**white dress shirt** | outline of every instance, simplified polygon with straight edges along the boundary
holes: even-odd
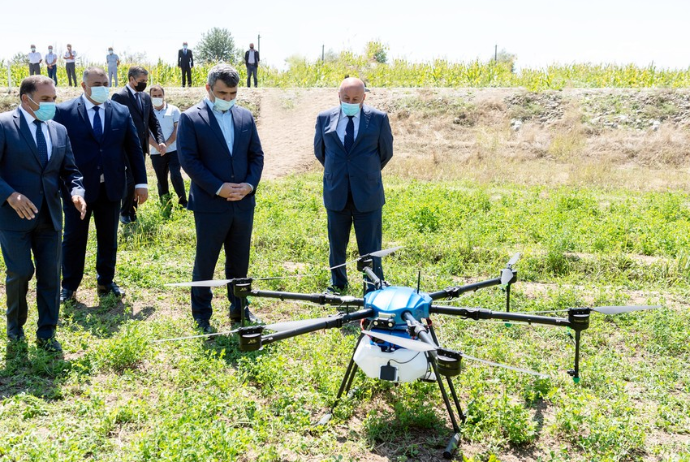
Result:
[[[65,61],[65,63],[74,63],[77,55],[77,52],[73,50],[72,49],[71,55],[72,53],[72,59],[69,58],[70,52],[68,51],[66,51],[63,57]]]
[[[82,94],[82,97],[90,124],[93,128],[94,122],[95,112],[94,107],[97,106]],[[101,121],[102,131],[105,135],[105,106],[102,104],[100,104],[99,117]],[[137,184],[134,188],[141,188],[148,189],[147,184]],[[105,175],[101,174],[100,181],[102,184],[104,181],[104,176]]]
[[[248,51],[248,64],[256,64],[255,54],[255,50],[251,49],[249,50]]]
[[[41,62],[42,57],[40,52],[30,52],[29,54],[28,52],[29,63],[32,64],[37,64]]]
[[[36,133],[37,127],[33,120],[37,119],[22,107],[20,105],[19,107],[28,125],[33,137],[35,144],[36,142]],[[52,142],[48,128],[45,122],[41,124],[42,131],[47,144],[48,160],[50,160],[52,153]]]
[[[336,132],[340,140],[344,144],[344,140],[345,132],[348,121],[348,116],[345,115],[341,109],[338,123],[336,128]],[[356,139],[358,135],[361,113],[361,107],[357,114],[353,116],[354,130],[354,139]]]

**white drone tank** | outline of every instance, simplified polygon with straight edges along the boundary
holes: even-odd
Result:
[[[359,344],[354,355],[354,361],[368,377],[395,382],[410,382],[421,378],[436,379],[424,353],[401,348],[389,352],[383,350],[377,345],[373,344],[366,336]],[[394,370],[385,366],[393,366]]]

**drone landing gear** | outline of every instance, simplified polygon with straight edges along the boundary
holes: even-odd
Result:
[[[329,413],[325,414],[317,424],[318,425],[326,425],[332,417],[335,408],[339,403],[343,393],[349,393],[351,387],[358,367],[354,360],[354,356],[361,341],[365,334],[360,334],[356,344],[344,377],[342,381],[335,401]]]

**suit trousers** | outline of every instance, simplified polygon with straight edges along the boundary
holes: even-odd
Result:
[[[58,85],[57,72],[57,67],[56,65],[52,67],[53,68],[49,67],[47,69],[48,77],[54,80],[56,86]]]
[[[182,76],[182,87],[188,86],[189,87],[193,86],[192,85],[192,80],[191,67],[187,67],[183,66],[182,68],[181,66]]]
[[[37,75],[41,75],[40,63],[36,63],[32,64],[29,64],[30,76]]]
[[[331,267],[345,263],[347,259],[346,251],[352,226],[354,226],[359,255],[363,255],[380,250],[382,242],[382,208],[369,212],[359,212],[350,200],[344,209],[340,211],[327,209],[328,233],[330,250],[329,263]],[[348,286],[346,267],[342,267],[331,270],[331,285],[339,287],[344,287]],[[380,258],[373,258],[374,272],[379,278],[383,279],[383,272]],[[367,291],[373,290],[373,286],[369,286]]]
[[[95,201],[87,204],[87,210],[85,218],[81,221],[79,213],[71,202],[66,201],[64,206],[65,224],[62,252],[63,257],[62,262],[62,287],[76,292],[83,278],[90,218],[93,214],[96,229],[97,245],[97,259],[96,263],[97,277],[97,284],[104,285],[113,282],[116,264],[117,244],[117,232],[119,220],[120,201],[109,201],[104,183],[101,183],[98,197]]]
[[[254,208],[242,209],[234,202],[231,212],[221,213],[206,213],[194,211],[197,243],[195,260],[192,281],[213,279],[215,267],[222,246],[225,250],[225,278],[235,278],[246,277],[248,271],[252,228],[253,226]],[[212,315],[212,293],[210,288],[200,287],[192,287],[191,292],[192,315],[195,320],[209,320]],[[230,312],[239,312],[239,301],[232,292],[229,285],[227,296],[230,303]]]
[[[178,197],[179,204],[186,204],[187,202],[185,187],[181,172],[181,168],[178,156],[177,151],[173,151],[165,154],[166,155],[152,154],[150,157],[157,179],[157,187],[160,200],[163,202],[168,200],[169,189],[168,182],[168,173],[170,174],[170,178],[175,192]]]
[[[76,76],[75,68],[75,63],[66,63],[65,65],[68,78],[69,86],[72,86],[76,87],[78,83]]]
[[[250,82],[251,77],[253,76],[254,84],[255,88],[256,87],[258,86],[257,81],[257,72],[258,66],[255,64],[249,64],[245,67],[247,67],[247,87],[251,87]]]
[[[48,208],[45,202],[34,221],[34,227],[28,231],[0,231],[0,244],[6,267],[7,335],[18,337],[23,334],[23,327],[27,320],[28,312],[27,296],[29,282],[34,272],[34,265],[32,261],[32,252],[35,264],[36,278],[36,293],[38,313],[37,338],[46,339],[53,337],[59,317],[60,239],[60,231],[54,229]]]

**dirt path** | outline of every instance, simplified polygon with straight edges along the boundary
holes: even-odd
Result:
[[[316,118],[319,112],[337,104],[337,95],[335,89],[268,89],[260,89],[260,117],[258,121],[258,129],[265,157],[265,162],[262,179],[271,179],[294,173],[304,172],[316,164],[313,152],[314,129]]]

